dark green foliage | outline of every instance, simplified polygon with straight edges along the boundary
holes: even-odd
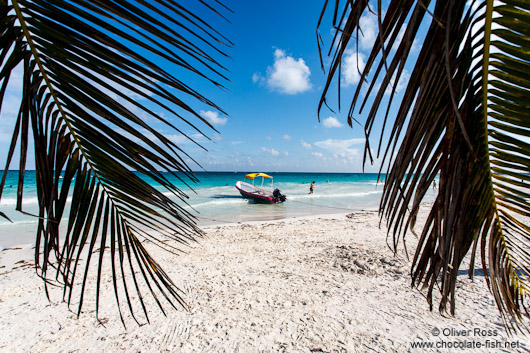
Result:
[[[405,62],[411,58],[411,48],[421,21],[428,21],[430,25],[422,44],[388,139],[384,140],[382,131],[377,154],[383,151],[382,160],[389,163],[380,209],[381,214],[386,217],[395,249],[408,229],[414,227],[419,206],[435,177],[439,174],[439,193],[421,233],[411,269],[412,284],[427,289],[427,300],[432,308],[434,288],[439,288],[441,295],[439,310],[455,312],[455,289],[458,272],[464,257],[471,250],[471,275],[476,252],[480,250],[487,280],[506,325],[512,329],[525,327],[528,321],[530,232],[528,216],[530,212],[530,163],[529,154],[530,118],[527,99],[529,86],[530,6],[528,2],[510,0],[495,2],[475,2],[468,8],[465,1],[407,1],[395,0],[390,2],[383,18],[378,1],[379,32],[357,88],[348,115],[348,124],[357,119],[355,108],[363,110],[372,91],[375,95],[365,125],[366,140],[365,161],[373,157],[368,138],[373,134],[374,121],[378,119],[385,91],[390,88],[389,108],[395,94],[395,86],[403,72]],[[347,47],[354,47],[360,31],[359,18],[368,11],[373,11],[366,0],[350,2],[336,1],[334,8],[334,23],[337,28],[337,45],[330,50],[333,58],[320,106],[326,103],[326,95],[334,77],[340,77],[340,64]],[[386,128],[389,111],[388,107],[383,115],[382,130]],[[361,88],[366,82],[368,90],[362,103]],[[398,42],[398,32],[404,29],[404,37]],[[392,53],[389,49],[397,45],[397,50]]]
[[[18,64],[24,66],[23,95],[7,160],[6,172],[11,162],[16,144],[20,143],[20,156],[17,210],[23,211],[22,192],[29,141],[33,137],[39,208],[35,260],[37,272],[48,285],[50,265],[56,272],[56,278],[64,287],[64,298],[70,303],[75,282],[81,278],[80,298],[77,313],[81,313],[90,262],[97,262],[96,316],[98,309],[102,267],[106,257],[110,256],[116,301],[125,299],[132,316],[136,319],[133,305],[139,303],[147,320],[147,312],[141,289],[147,287],[162,310],[162,296],[174,307],[174,302],[185,305],[172,281],[145,249],[143,241],[148,240],[169,250],[174,249],[161,241],[168,238],[186,244],[202,234],[193,215],[181,207],[188,197],[168,181],[167,174],[193,183],[195,179],[185,161],[186,152],[146,121],[146,117],[159,122],[174,133],[184,134],[172,121],[178,119],[202,134],[196,123],[213,127],[196,113],[186,101],[207,105],[216,110],[222,110],[176,76],[176,72],[194,75],[207,83],[222,87],[226,71],[217,61],[224,56],[223,49],[232,44],[192,11],[200,11],[218,17],[219,3],[196,2],[191,11],[174,1],[67,1],[11,0],[0,2],[0,28],[2,32],[0,48],[0,105],[12,72]],[[61,220],[65,215],[68,219],[66,235],[58,233]],[[157,182],[166,190],[157,190],[144,181],[145,176]],[[138,103],[131,95],[136,95],[149,103]],[[65,206],[70,196],[72,204],[67,215]],[[0,197],[6,178],[5,171],[0,186]],[[131,291],[137,291],[135,303],[131,299]],[[157,231],[157,236],[148,235],[149,230]],[[168,119],[158,115],[163,110]]]

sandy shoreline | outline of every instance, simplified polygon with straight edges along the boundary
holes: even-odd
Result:
[[[167,318],[151,301],[149,307],[150,323],[139,326],[126,314],[127,330],[122,325],[117,312],[109,277],[100,314],[106,327],[101,326],[95,318],[93,286],[85,295],[87,299],[80,319],[61,302],[61,290],[52,290],[52,303],[46,299],[42,283],[31,266],[33,256],[31,248],[5,249],[0,252],[0,344],[0,351],[19,352],[97,351],[156,352],[420,352],[427,349],[411,347],[416,342],[432,342],[442,348],[426,350],[447,352],[462,351],[529,351],[530,341],[522,336],[507,337],[493,300],[479,270],[473,283],[462,270],[457,292],[457,314],[455,318],[444,318],[436,311],[430,312],[422,293],[410,288],[409,264],[404,256],[395,257],[386,245],[386,228],[378,228],[379,220],[376,212],[358,212],[349,218],[341,214],[205,227],[208,237],[177,257],[153,247],[153,254],[182,291],[190,310],[166,310]],[[469,349],[447,348],[455,342],[488,345],[497,344],[496,348]],[[407,245],[412,249],[413,237],[409,233]],[[500,349],[510,343],[520,348]],[[439,336],[433,335],[433,331],[440,330]],[[484,337],[481,333],[494,335]]]

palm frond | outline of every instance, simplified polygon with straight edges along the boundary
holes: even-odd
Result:
[[[195,217],[184,209],[187,196],[170,182],[168,176],[177,178],[186,183],[197,181],[183,158],[192,158],[148,121],[154,121],[193,140],[173,122],[177,118],[186,126],[205,136],[197,122],[214,128],[191,107],[201,104],[223,111],[176,75],[200,77],[204,82],[221,87],[226,80],[226,70],[219,62],[230,42],[204,20],[207,16],[222,16],[219,4],[202,2],[192,11],[173,1],[62,1],[13,0],[0,3],[2,39],[0,53],[0,99],[4,93],[12,71],[20,64],[24,70],[23,95],[7,160],[6,171],[11,163],[16,144],[21,143],[17,210],[24,211],[22,190],[30,130],[35,144],[36,175],[39,206],[35,259],[38,274],[47,280],[50,266],[56,270],[56,278],[64,285],[64,297],[70,305],[75,282],[82,272],[80,298],[77,311],[80,315],[92,256],[97,254],[96,316],[98,312],[102,270],[105,257],[110,253],[115,296],[120,308],[120,294],[136,321],[130,290],[135,290],[144,315],[149,321],[140,279],[163,311],[162,296],[174,307],[174,302],[185,305],[172,281],[146,250],[143,242],[147,240],[171,251],[176,248],[161,242],[165,237],[186,245],[202,234],[195,224]],[[64,215],[68,217],[65,235],[61,235],[59,226]],[[156,189],[146,182],[146,178],[156,181],[164,190]],[[0,189],[4,187],[6,172],[4,173]],[[149,103],[135,100],[136,95]]]
[[[528,218],[530,211],[530,192],[528,185],[530,178],[529,138],[530,134],[530,117],[526,98],[530,85],[530,58],[528,54],[530,43],[528,36],[530,32],[530,4],[522,1],[510,1],[501,1],[493,10],[500,16],[491,16],[492,37],[488,68],[490,76],[487,89],[488,107],[487,113],[492,184],[496,204],[494,224],[490,230],[488,265],[490,269],[489,277],[490,287],[506,322],[516,328],[509,319],[514,318],[515,322],[528,324],[523,318],[528,318],[530,271],[530,222]]]
[[[396,248],[408,229],[414,227],[419,207],[434,179],[439,175],[439,191],[420,236],[411,271],[413,285],[427,288],[427,299],[431,308],[434,288],[439,287],[442,294],[438,310],[455,312],[455,289],[459,267],[471,248],[471,268],[474,264],[475,253],[480,248],[484,270],[504,321],[510,329],[523,328],[528,314],[530,249],[530,230],[528,225],[530,166],[528,138],[530,134],[528,106],[525,96],[530,86],[528,48],[530,6],[524,1],[474,2],[467,8],[464,1],[391,1],[383,19],[379,23],[379,32],[354,95],[348,115],[348,123],[357,118],[355,109],[360,104],[359,114],[369,104],[365,128],[366,137],[365,162],[373,158],[368,138],[372,135],[376,120],[382,119],[378,156],[383,150],[382,161],[390,161],[379,211],[386,218]],[[370,10],[366,1],[345,2],[336,1],[334,12],[347,13],[347,20],[337,22],[339,36],[321,102],[325,102],[330,84],[335,76],[340,76],[340,63],[348,45],[358,37],[360,16]],[[414,61],[414,68],[402,98],[388,140],[383,138],[395,92],[395,87],[408,60]],[[412,43],[420,34],[419,29],[422,22],[431,21],[416,59],[411,52]],[[389,87],[391,92],[385,112],[381,114],[385,93]],[[362,102],[361,89],[365,81],[369,87]],[[404,36],[398,42],[398,33],[404,29]],[[378,7],[379,19],[383,10]]]

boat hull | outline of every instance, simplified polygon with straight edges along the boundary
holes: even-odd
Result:
[[[277,203],[276,198],[272,194],[272,192],[267,191],[245,182],[238,181],[235,186],[243,197],[262,203]]]

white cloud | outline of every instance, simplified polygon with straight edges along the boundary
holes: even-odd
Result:
[[[410,75],[407,70],[404,69],[401,74],[396,87],[396,93],[398,93],[402,91],[407,85],[410,78]],[[386,91],[385,89],[385,94],[390,95],[392,91],[393,85],[395,85],[396,78],[396,74],[395,72],[390,82],[391,84],[387,86]]]
[[[321,141],[318,141],[314,143],[317,146],[321,148],[332,150],[339,150],[345,149],[353,145],[363,144],[366,140],[363,138],[353,138],[355,139],[341,140],[329,139]]]
[[[219,134],[217,133],[216,132],[212,138],[214,141],[218,141],[219,142],[224,140],[222,136]]]
[[[269,88],[284,94],[292,95],[310,90],[312,87],[309,77],[311,72],[302,57],[296,60],[292,57],[286,55],[284,50],[276,49],[274,55],[274,62],[273,66],[267,68],[267,72],[266,83]],[[253,74],[253,80],[255,83],[260,81],[260,74]]]
[[[401,27],[395,40],[391,49],[392,51],[396,51],[398,48],[404,36],[407,25],[407,23],[404,23],[402,27]],[[387,47],[387,43],[386,43],[385,47],[385,48]],[[387,42],[390,40],[388,38]],[[414,46],[414,41],[413,44]]]
[[[341,140],[329,139],[321,141],[315,142],[314,145],[323,149],[327,150],[332,153],[335,158],[347,159],[347,160],[351,161],[359,157],[360,153],[360,149],[351,147],[355,145],[364,144],[365,140],[364,138],[353,138],[355,139]]]
[[[252,79],[253,83],[258,83],[263,84],[265,82],[265,78],[259,73],[255,73],[252,75]]]
[[[304,148],[309,150],[313,148],[312,147],[311,144],[308,143],[302,140],[301,141],[300,140],[301,144],[303,147]]]
[[[360,72],[362,73],[365,67],[365,56],[361,53],[357,53],[352,50],[348,50],[345,57],[343,61],[342,75],[343,77],[342,83],[346,86],[355,84],[359,83],[361,76]]]
[[[193,141],[200,144],[203,143],[207,143],[208,139],[203,135],[199,133],[189,134],[191,135],[186,136],[182,134],[163,134],[163,136],[177,145],[188,144],[192,143]],[[145,131],[144,133],[151,141],[159,142],[159,139],[153,134],[149,132]],[[136,138],[121,129],[116,129],[117,132],[126,134],[126,136],[130,136],[134,140]],[[212,138],[217,141],[221,141],[222,138],[219,140],[220,135],[216,134],[217,135]]]
[[[273,139],[269,136],[266,136],[265,138],[270,141]]]
[[[359,41],[361,49],[368,50],[372,48],[375,42],[377,37],[378,29],[377,16],[370,12],[368,12],[360,18],[359,22],[359,26],[361,30],[359,32]]]
[[[219,160],[213,159],[212,161],[212,159],[207,162],[210,165],[215,165],[215,166],[219,165],[223,165],[225,163]]]
[[[325,119],[324,118],[323,123],[324,127],[329,128],[336,128],[341,127],[344,125],[338,121],[335,117],[329,117]]]
[[[411,51],[415,53],[416,52],[419,50],[420,46],[420,42],[416,39],[414,39],[411,47]]]
[[[197,133],[189,135],[193,140],[194,141],[200,143],[208,142],[208,138],[202,134],[200,133]]]
[[[371,50],[377,39],[379,31],[378,20],[377,15],[371,12],[368,12],[360,18],[359,25],[361,30],[359,32],[359,42],[361,50]],[[391,49],[392,50],[397,50],[398,46],[402,39],[404,35],[407,24],[408,23],[404,23],[401,27]],[[389,37],[385,43],[385,48],[388,48]],[[383,10],[381,21],[384,17],[384,11]]]
[[[284,136],[283,134],[283,139],[286,140],[291,140],[292,138],[290,135],[286,134]]]
[[[190,143],[191,142],[190,139],[183,135],[179,134],[165,134],[164,137],[165,137],[177,145],[182,144]]]
[[[280,152],[273,148],[269,149],[265,147],[261,147],[262,151],[270,154],[273,156],[277,156],[281,153]]]
[[[404,88],[405,89],[409,81],[410,77],[410,75],[408,71],[404,69],[401,74],[396,87],[396,94],[401,92]],[[384,95],[390,95],[395,84],[396,78],[396,72],[394,72],[389,84],[386,88],[385,91]],[[376,94],[379,90],[381,86],[382,82],[383,81],[381,81],[374,85],[374,90],[373,88],[372,94]]]
[[[318,152],[312,152],[311,155],[318,158],[323,158],[324,156],[322,153]]]
[[[220,118],[218,112],[210,111],[205,111],[201,110],[199,114],[213,125],[216,126],[220,126],[226,124],[227,120],[227,118]]]

